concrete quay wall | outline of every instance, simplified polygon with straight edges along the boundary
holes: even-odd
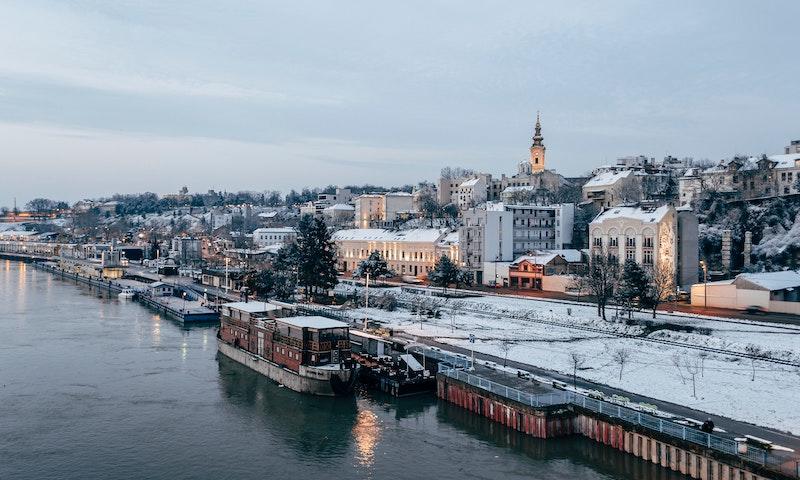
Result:
[[[793,477],[784,476],[750,465],[735,457],[725,458],[721,455],[692,444],[678,441],[670,437],[652,434],[614,420],[600,417],[592,412],[582,412],[572,405],[561,405],[545,407],[531,407],[500,396],[453,378],[439,375],[437,379],[437,396],[441,399],[527,435],[543,439],[569,435],[581,435],[618,450],[668,469],[685,474],[689,478],[703,480],[768,480]]]

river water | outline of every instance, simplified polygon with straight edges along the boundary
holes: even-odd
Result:
[[[215,327],[184,327],[141,306],[12,261],[0,260],[0,479],[261,479],[265,478],[442,479],[673,479],[684,478],[580,437],[544,441],[526,437],[428,396],[395,399],[384,395],[361,393],[350,399],[315,398],[294,393],[216,354]]]

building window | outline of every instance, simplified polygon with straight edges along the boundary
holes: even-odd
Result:
[[[648,265],[652,265],[653,263],[653,253],[649,251],[645,251],[644,253],[643,251],[643,264]]]
[[[653,238],[651,237],[645,237],[644,240],[644,245],[642,245],[646,248],[652,248],[653,246]]]
[[[613,237],[609,238],[609,246],[612,247],[617,247],[618,245],[618,238],[616,237]]]
[[[635,247],[636,245],[636,241],[635,237],[627,237],[626,240],[626,247]]]

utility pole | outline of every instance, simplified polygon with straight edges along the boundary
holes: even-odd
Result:
[[[365,308],[368,309],[369,307],[369,279],[370,275],[368,271],[366,274],[366,281],[365,286],[366,284],[365,295]],[[368,318],[366,313],[365,312],[364,325],[364,331],[366,331],[368,327]]]
[[[225,259],[225,291],[227,295],[229,292],[229,269],[228,271],[229,263],[229,259],[227,256]]]

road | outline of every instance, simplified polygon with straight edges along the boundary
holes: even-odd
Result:
[[[747,434],[770,440],[776,444],[781,445],[794,449],[796,458],[800,459],[800,438],[774,429],[759,426],[717,415],[710,414],[680,405],[640,395],[619,389],[577,378],[576,386],[581,388],[600,391],[608,395],[616,394],[627,397],[633,401],[656,405],[661,410],[680,416],[700,420],[712,419],[716,426],[727,431],[726,435],[730,438]],[[510,360],[506,362],[508,366],[551,378],[572,385],[574,380],[571,375],[567,375],[551,370]],[[401,333],[394,336],[402,339],[437,347],[443,350],[468,355],[472,355],[470,350],[406,334]],[[500,365],[504,363],[503,358],[475,352],[476,359],[492,361]]]
[[[715,317],[739,319],[762,322],[782,324],[800,325],[800,316],[796,315],[770,312],[760,313],[748,313],[742,310],[693,306],[687,303],[679,302],[668,302],[660,305],[657,310],[660,315],[668,315],[677,312]],[[597,306],[589,301],[589,297],[578,297],[565,293],[503,287],[497,288],[481,286],[476,286],[468,289],[461,289],[460,291],[481,295],[511,297],[517,298],[522,297],[543,301],[568,302],[580,303],[589,306]],[[423,284],[413,285],[406,283],[382,280],[381,283],[397,286],[424,288],[438,288]],[[345,279],[349,281],[355,281],[351,278],[340,277],[340,280]]]

